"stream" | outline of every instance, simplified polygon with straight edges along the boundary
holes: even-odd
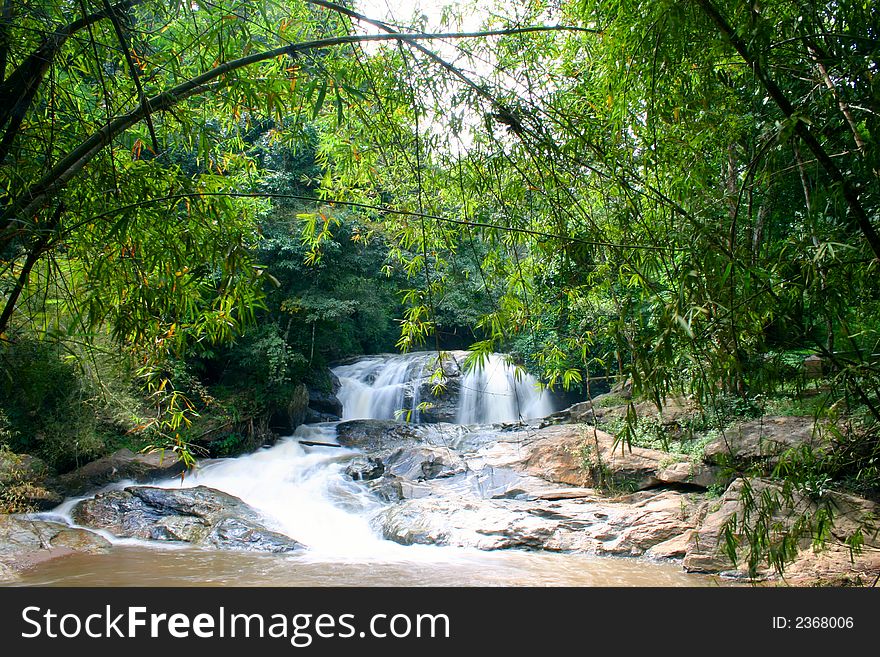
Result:
[[[717,578],[683,573],[679,563],[548,550],[490,549],[461,540],[457,545],[406,544],[400,540],[388,540],[375,519],[403,502],[372,482],[353,479],[350,467],[365,451],[356,446],[328,447],[313,443],[337,444],[339,421],[305,425],[274,445],[241,457],[206,461],[184,479],[164,480],[150,485],[171,490],[204,486],[234,495],[258,511],[268,529],[308,546],[307,550],[279,554],[212,549],[180,542],[121,538],[105,529],[93,529],[113,543],[107,552],[94,554],[78,553],[40,563],[22,575],[16,584],[43,586],[265,586],[718,586]],[[448,377],[447,381],[455,390],[442,405],[429,406],[429,355],[369,356],[333,369],[341,385],[337,394],[343,405],[343,420],[390,420],[405,412],[413,422],[445,420],[448,424],[414,426],[434,431],[448,454],[455,441],[455,457],[465,468],[410,480],[395,478],[399,490],[415,490],[402,496],[467,505],[480,498],[502,499],[506,496],[486,493],[486,486],[507,485],[513,475],[498,467],[485,466],[486,454],[495,449],[503,428],[497,423],[514,423],[547,416],[557,409],[531,376],[516,372],[501,356],[492,355],[480,370]],[[75,525],[73,509],[83,498],[76,498],[35,517]],[[132,482],[121,482],[103,490],[119,490]],[[381,457],[391,464],[400,456]],[[393,466],[386,464],[386,480]]]

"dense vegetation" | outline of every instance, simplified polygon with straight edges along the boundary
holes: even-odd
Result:
[[[0,359],[0,438],[13,449],[39,453],[59,470],[124,443],[165,445],[185,456],[208,416],[236,421],[270,413],[304,382],[321,387],[324,364],[347,355],[388,350],[472,346],[474,364],[489,350],[511,350],[550,385],[590,390],[599,381],[630,382],[636,395],[662,404],[672,394],[691,394],[718,426],[785,400],[833,421],[834,451],[800,454],[780,472],[793,487],[821,481],[876,497],[880,488],[880,336],[877,233],[880,111],[878,11],[870,2],[594,1],[504,3],[479,32],[459,33],[451,10],[438,33],[426,33],[418,18],[401,26],[365,18],[346,5],[314,0],[155,2],[148,0],[4,0],[0,28]],[[802,361],[812,353],[822,357],[823,377],[810,384],[821,393],[805,402]],[[629,440],[639,435],[633,419],[619,434]]]

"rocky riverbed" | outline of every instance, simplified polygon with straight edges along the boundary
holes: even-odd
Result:
[[[767,479],[742,479],[730,465],[733,460],[777,459],[782,450],[813,440],[808,418],[768,418],[744,424],[707,446],[702,459],[645,448],[621,448],[611,435],[586,422],[585,409],[574,407],[552,419],[559,425],[540,421],[515,425],[469,426],[441,423],[416,425],[390,420],[355,420],[330,424],[340,448],[306,446],[301,450],[332,452],[340,480],[377,500],[368,517],[372,531],[394,544],[448,546],[492,551],[505,549],[672,560],[689,572],[745,578],[747,564],[743,548],[735,564],[725,550],[728,540],[741,540],[758,521],[767,523],[777,536],[789,531],[798,518],[816,519],[832,509],[825,548],[815,552],[808,535],[794,547],[796,556],[785,572],[791,581],[871,581],[880,571],[880,543],[873,528],[878,505],[855,496],[829,491],[820,499],[788,494]],[[132,485],[95,494],[77,503],[69,514],[75,526],[21,515],[0,517],[0,577],[8,579],[44,560],[78,551],[90,552],[110,549],[106,536],[188,544],[210,549],[297,554],[311,549],[293,527],[281,532],[273,519],[233,495],[203,486],[173,488]],[[146,459],[139,455],[119,454],[63,479],[64,490],[80,492],[87,486],[99,487],[114,479],[168,478],[175,464]],[[779,507],[767,518],[744,517],[744,499],[779,499]],[[861,550],[853,554],[845,541],[852,536],[861,534]],[[35,487],[51,485],[31,462]],[[760,578],[774,578],[770,564],[757,564]]]

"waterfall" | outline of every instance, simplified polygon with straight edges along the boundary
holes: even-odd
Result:
[[[415,422],[419,421],[419,400],[418,383],[427,361],[423,353],[401,356],[367,357],[349,365],[337,366],[333,371],[340,381],[341,387],[337,395],[343,406],[343,419],[395,419],[401,411],[409,411],[409,417],[400,418]],[[412,402],[406,404],[407,392]]]
[[[423,401],[432,403],[432,395],[422,390],[431,388],[430,373],[436,366],[436,355],[432,351],[402,355],[390,355],[367,357],[350,364],[338,366],[332,370],[340,380],[341,387],[337,395],[343,405],[343,419],[407,419],[413,422],[423,421],[418,405]],[[481,365],[468,372],[462,372],[459,367],[468,352],[450,352],[444,371],[450,391],[459,391],[455,409],[442,419],[460,424],[487,424],[545,417],[555,411],[550,395],[541,390],[535,377],[510,365],[502,354],[490,354]]]
[[[461,380],[461,392],[458,405],[457,424],[482,424],[517,421],[521,419],[540,418],[551,414],[555,410],[549,396],[540,390],[536,379],[530,374],[520,371],[508,364],[507,360],[500,354],[490,354],[483,365],[462,375]]]

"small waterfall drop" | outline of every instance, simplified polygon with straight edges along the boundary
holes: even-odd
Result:
[[[343,405],[343,419],[402,419],[417,423],[424,420],[419,408],[421,402],[433,403],[438,401],[432,397],[430,375],[437,363],[437,355],[433,351],[403,355],[389,355],[365,358],[333,369],[342,385],[337,395]],[[484,424],[509,422],[546,417],[555,410],[550,395],[541,390],[535,377],[509,364],[505,356],[491,353],[482,364],[467,372],[460,368],[468,352],[450,352],[444,359],[444,371],[450,391],[457,395],[456,408],[442,420],[462,424]]]
[[[351,559],[371,557],[388,558],[408,554],[403,546],[381,539],[370,526],[369,517],[384,504],[362,486],[342,473],[354,453],[348,449],[301,446],[299,439],[332,443],[336,437],[335,422],[299,426],[293,436],[282,439],[273,446],[241,457],[210,462],[186,477],[182,482],[178,479],[156,484],[166,488],[204,486],[221,490],[240,498],[261,512],[271,528],[292,537],[308,546],[310,554],[323,558]]]
[[[343,406],[343,419],[396,419],[403,412],[409,411],[408,417],[399,418],[415,422],[419,421],[419,388],[418,383],[427,361],[423,354],[411,354],[403,356],[368,357],[351,364],[335,367],[333,372],[340,379],[341,387],[337,395]],[[408,391],[411,402],[406,404]]]
[[[501,354],[490,354],[483,365],[462,375],[457,421],[458,424],[483,424],[518,421],[522,419],[543,418],[555,411],[550,396],[540,389],[536,378],[510,365]]]

